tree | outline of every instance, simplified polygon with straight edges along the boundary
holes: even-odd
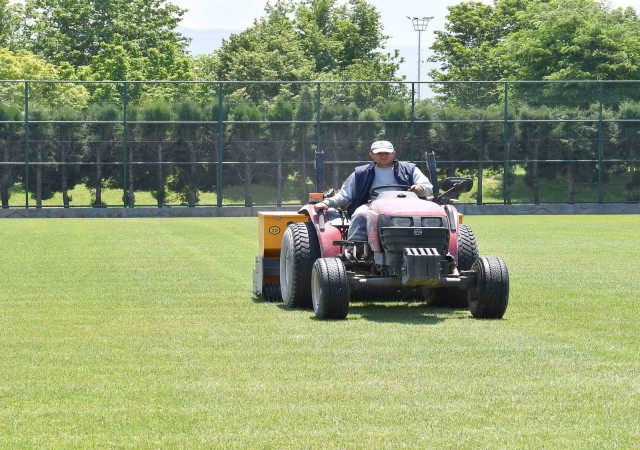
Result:
[[[192,63],[186,54],[188,39],[175,31],[185,11],[164,0],[94,0],[87,2],[79,2],[75,0],[26,0],[23,20],[25,24],[21,38],[26,48],[51,63],[67,69],[59,73],[59,79],[108,80],[188,80],[194,78],[191,67]],[[191,89],[189,85],[178,86],[167,84],[133,85],[128,95],[129,100],[136,101],[146,94],[146,101],[178,97],[177,92]],[[119,101],[123,94],[122,85],[106,85],[91,84],[87,86],[95,100]]]
[[[95,197],[92,202],[93,205],[98,207],[105,206],[102,196],[102,192],[104,180],[109,178],[113,175],[115,168],[112,162],[117,160],[116,149],[118,146],[117,141],[120,125],[116,123],[120,118],[120,110],[113,105],[109,104],[96,104],[91,106],[87,114],[91,121],[87,128],[86,150],[84,156],[85,161],[93,163],[94,167],[93,173],[88,175],[87,186],[91,189],[95,189]]]
[[[502,79],[507,76],[502,59],[495,57],[496,48],[503,39],[515,30],[520,28],[521,19],[518,13],[524,9],[527,2],[520,0],[496,0],[493,6],[477,2],[463,2],[450,7],[444,31],[435,31],[436,38],[431,48],[434,53],[430,61],[440,63],[440,68],[431,70],[430,74],[434,81],[473,80],[477,81]],[[434,91],[445,94],[449,97],[459,100],[471,97],[467,91],[474,88],[472,84],[444,84],[434,86]],[[479,101],[494,101],[499,94],[495,91],[485,90],[484,95]]]
[[[170,136],[171,128],[166,122],[174,120],[173,112],[167,103],[158,101],[144,106],[142,110],[142,116],[143,122],[140,126],[140,135],[143,146],[141,153],[147,165],[145,180],[150,184],[152,196],[156,199],[158,208],[165,206],[167,198],[166,183],[171,169],[166,163],[172,160],[173,143]],[[152,181],[154,165],[155,167],[155,185]]]
[[[322,121],[329,122],[321,125],[320,140],[323,152],[329,155],[329,159],[333,162],[330,179],[330,185],[335,188],[339,188],[346,177],[347,171],[352,171],[352,166],[347,169],[342,167],[341,161],[349,160],[354,158],[361,159],[355,153],[359,143],[358,134],[358,124],[353,122],[357,121],[360,110],[355,104],[346,104],[339,103],[327,102],[322,105],[321,116]]]
[[[619,139],[621,146],[621,151],[619,157],[631,160],[636,161],[638,157],[638,149],[640,145],[640,104],[633,102],[625,102],[620,107],[618,114],[618,119],[624,120],[619,123]],[[630,166],[630,172],[637,172],[637,162],[632,162]]]
[[[229,137],[228,142],[229,150],[240,160],[241,164],[238,170],[238,175],[243,184],[244,190],[245,206],[253,206],[253,197],[252,182],[257,172],[257,166],[255,163],[258,159],[261,148],[261,140],[264,134],[264,124],[255,122],[263,122],[265,117],[263,112],[256,106],[243,100],[235,105],[230,114],[229,119],[232,123],[228,127],[228,133]]]
[[[524,27],[509,35],[501,47],[500,56],[506,64],[508,73],[515,79],[577,80],[593,80],[638,79],[640,75],[640,34],[638,17],[632,9],[624,11],[619,9],[611,11],[606,5],[596,1],[574,0],[553,0],[546,2],[534,2],[527,10],[532,26]]]
[[[563,110],[557,108],[556,113],[562,121],[555,121],[551,136],[556,140],[556,146],[553,153],[554,159],[561,159],[566,161],[564,167],[560,166],[557,170],[566,182],[566,203],[572,203],[576,201],[577,182],[579,177],[589,180],[593,174],[592,165],[586,165],[578,160],[596,160],[595,144],[598,136],[597,123],[588,118],[596,116],[597,112],[593,111],[584,111],[576,108]]]
[[[304,54],[298,34],[294,29],[294,23],[288,18],[291,8],[281,0],[274,5],[265,7],[266,16],[257,19],[252,26],[238,34],[232,34],[228,41],[224,40],[221,48],[213,54],[214,61],[207,64],[201,60],[202,64],[209,67],[213,72],[209,74],[220,80],[238,80],[269,81],[280,80],[291,81],[312,79],[313,62]],[[252,101],[256,102],[278,95],[279,85],[254,85],[243,86]]]
[[[267,5],[264,16],[255,21],[253,26],[223,42],[222,47],[207,58],[200,58],[196,67],[203,75],[221,80],[283,80],[287,81],[308,80],[400,80],[395,77],[399,62],[398,54],[391,55],[381,52],[387,38],[383,33],[379,12],[363,0],[351,0],[341,6],[337,0],[309,0],[288,2],[279,0],[272,5]],[[364,106],[392,93],[393,89],[385,84],[372,85],[351,85],[348,90],[336,91],[337,95]],[[276,85],[254,85],[243,86],[253,103],[276,96],[279,89]],[[293,95],[299,94],[299,85],[291,85]]]
[[[297,122],[294,125],[294,144],[295,154],[301,157],[300,169],[297,173],[298,182],[298,197],[301,202],[306,202],[308,197],[307,184],[308,179],[307,170],[307,154],[312,152],[312,142],[315,135],[315,124],[309,122],[313,121],[314,117],[315,103],[312,94],[310,86],[305,86],[302,89],[298,99],[294,120]]]
[[[483,204],[483,192],[484,170],[488,167],[495,167],[500,165],[488,161],[502,160],[500,141],[504,133],[503,124],[495,121],[496,113],[489,108],[485,109],[478,108],[473,111],[473,115],[474,121],[471,125],[472,138],[473,143],[469,157],[477,160],[477,194],[476,198],[477,204]]]
[[[169,187],[178,193],[180,199],[190,207],[195,207],[199,200],[198,187],[202,188],[202,184],[206,175],[205,169],[197,162],[206,155],[207,141],[206,143],[207,134],[206,125],[199,123],[205,121],[206,115],[204,108],[199,104],[184,101],[174,105],[175,116],[178,122],[175,126],[176,149],[174,153],[179,161],[188,163],[188,165],[178,165],[169,183]]]
[[[434,126],[436,137],[434,146],[442,151],[445,155],[443,159],[448,161],[446,168],[446,176],[450,177],[455,176],[457,167],[456,161],[462,160],[464,156],[468,154],[471,131],[470,124],[464,122],[469,119],[469,110],[453,106],[442,106],[437,113],[437,121]]]
[[[42,208],[43,200],[52,198],[53,194],[52,180],[54,175],[54,171],[52,163],[55,159],[55,154],[52,123],[48,122],[50,118],[51,110],[37,109],[31,112],[31,119],[38,122],[29,126],[29,160],[33,163],[30,167],[31,173],[35,172],[34,176],[29,176],[29,183],[27,187],[31,193],[31,197],[35,199],[36,203],[36,208]]]
[[[13,106],[6,106],[0,103],[0,196],[2,208],[9,208],[10,190],[17,180],[17,168],[14,164],[24,159],[24,143],[19,141],[21,136],[19,131],[22,127],[22,116],[20,110]]]
[[[283,197],[282,193],[283,179],[283,158],[292,150],[293,132],[293,128],[291,122],[294,117],[294,107],[290,92],[283,91],[269,108],[267,112],[267,118],[270,122],[267,131],[270,147],[267,151],[273,155],[277,164],[276,169],[276,179],[277,195],[276,204],[278,207],[282,206]]]
[[[540,203],[540,187],[541,179],[540,161],[546,159],[553,147],[552,137],[554,125],[552,110],[546,107],[534,108],[525,106],[521,108],[518,113],[518,125],[516,129],[516,139],[522,155],[527,161],[526,165],[525,184],[531,188],[533,196],[533,202],[536,204]]]
[[[0,79],[5,80],[56,80],[61,78],[61,71],[65,68],[60,68],[46,62],[26,50],[22,50],[15,52],[0,48]],[[29,86],[30,100],[43,103],[48,107],[55,108],[67,106],[77,109],[85,107],[90,97],[84,86],[71,83],[41,83],[31,82]],[[10,105],[23,106],[25,83],[0,83],[0,101]]]
[[[474,2],[466,2],[450,7],[445,30],[436,32],[436,39],[432,47],[434,54],[431,60],[440,63],[440,67],[430,72],[435,81],[469,80],[572,80],[637,79],[640,75],[640,29],[638,17],[633,9],[612,9],[605,3],[592,0],[496,0],[492,6]],[[453,100],[474,99],[477,104],[496,102],[502,94],[496,86],[493,90],[483,85],[484,93],[479,96],[466,91],[474,86],[470,84],[444,84],[433,89]],[[559,95],[565,95],[571,91],[566,85],[556,84],[555,88],[543,92],[550,101],[557,101]],[[584,84],[585,90],[574,93],[574,99],[593,94],[598,85]],[[511,95],[524,95],[516,88]],[[582,107],[588,107],[589,100]]]
[[[342,5],[336,0],[306,0],[296,4],[294,8],[295,18],[293,22],[296,29],[301,31],[301,45],[307,58],[315,61],[315,73],[339,72],[358,62],[371,62],[378,60],[385,61],[386,57],[378,49],[383,48],[388,36],[383,34],[383,26],[380,20],[380,15],[376,8],[363,0],[350,0]]]
[[[100,53],[104,45],[114,44],[119,39],[129,52],[138,51],[145,57],[149,57],[151,49],[165,50],[174,45],[181,54],[185,53],[188,40],[175,30],[180,22],[185,10],[163,0],[95,0],[84,2],[73,0],[25,0],[26,35],[32,39],[29,48],[35,53],[41,55],[48,61],[55,64],[66,62],[75,67],[87,66],[92,63],[92,59]]]
[[[407,143],[409,143],[408,138],[408,129],[410,117],[410,106],[405,102],[388,102],[383,108],[382,117],[385,121],[384,134],[385,138],[393,143],[395,150],[406,159],[409,153]]]
[[[5,48],[15,50],[17,50],[20,45],[17,41],[19,35],[20,25],[20,18],[22,15],[22,4],[9,4],[9,0],[0,0],[0,48]]]
[[[146,56],[141,49],[134,46],[124,44],[121,36],[117,35],[113,44],[103,44],[99,53],[92,58],[90,67],[80,70],[79,76],[86,79],[98,81],[103,80],[125,80],[129,81],[162,80],[174,81],[183,80],[190,80],[194,78],[191,61],[185,56],[180,54],[178,48],[172,44],[167,44],[165,48],[155,49],[147,49]],[[127,89],[127,102],[149,102],[165,100],[177,100],[182,98],[193,89],[193,85],[165,83],[129,83]],[[105,83],[107,84],[91,84],[87,85],[94,101],[104,100],[114,102],[119,102],[124,93],[122,84]]]
[[[419,159],[425,157],[424,152],[427,151],[431,152],[434,151],[432,143],[433,137],[433,123],[432,121],[435,113],[434,111],[436,108],[433,102],[428,100],[424,100],[416,102],[414,110],[415,122],[413,128],[414,149],[416,150],[416,155]],[[437,175],[433,174],[432,177]]]
[[[66,209],[70,207],[71,198],[68,191],[80,182],[80,166],[76,163],[80,161],[82,157],[83,151],[82,145],[85,134],[85,127],[81,120],[83,118],[77,110],[66,107],[57,109],[53,114],[53,117],[56,122],[52,124],[51,129],[53,148],[52,154],[59,164],[55,167],[56,173],[51,182],[53,192],[62,192],[63,205]]]

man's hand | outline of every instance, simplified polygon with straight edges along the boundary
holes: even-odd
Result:
[[[423,195],[425,191],[424,187],[420,185],[412,185],[409,190],[419,195]]]
[[[314,208],[316,212],[325,211],[329,208],[327,204],[324,202],[319,202],[314,205]]]

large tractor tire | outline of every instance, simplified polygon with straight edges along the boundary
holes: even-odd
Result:
[[[348,313],[349,307],[350,295],[349,288],[345,266],[341,260],[337,258],[319,258],[314,262],[311,279],[312,300],[314,312],[318,319],[345,319]]]
[[[502,318],[505,313],[508,304],[509,290],[509,274],[505,263],[500,257],[480,257],[473,263],[472,270],[477,271],[477,277],[476,286],[471,289],[469,297],[469,306],[471,314],[476,318],[487,318],[498,319]]]
[[[282,299],[285,306],[291,308],[308,308],[312,307],[311,296],[311,272],[315,260],[320,257],[320,248],[314,225],[309,222],[291,223],[287,228],[283,236],[280,260],[280,286]]]
[[[459,226],[457,241],[458,246],[457,261],[457,266],[458,270],[471,270],[473,264],[479,256],[477,241],[470,227],[463,225]],[[468,295],[466,290],[455,288],[444,288],[436,290],[433,294],[429,302],[430,306],[441,307],[446,307],[456,309],[465,309],[469,307]]]
[[[457,240],[458,246],[458,257],[457,264],[458,270],[471,270],[472,265],[479,256],[479,252],[476,238],[470,227],[464,225],[460,225],[459,228]]]

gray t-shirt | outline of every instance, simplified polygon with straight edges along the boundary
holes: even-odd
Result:
[[[345,207],[350,203],[355,193],[355,170],[347,179],[338,193],[334,196],[324,200],[329,207]],[[387,185],[394,185],[398,184],[393,173],[393,167],[385,168],[374,167],[375,175],[372,187]],[[423,187],[425,191],[419,196],[426,197],[432,194],[433,190],[432,184],[429,180],[420,170],[416,165],[413,173],[414,183]]]

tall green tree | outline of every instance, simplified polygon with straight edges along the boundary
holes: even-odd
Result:
[[[49,63],[70,69],[60,74],[60,78],[76,77],[87,80],[188,80],[194,78],[191,68],[192,62],[186,53],[189,40],[176,31],[185,11],[165,0],[92,0],[84,2],[76,0],[25,0],[21,40],[26,48]],[[178,91],[190,89],[188,85],[180,87],[172,85],[149,84],[132,86],[128,95],[129,100],[136,101],[146,96],[146,101],[179,97]],[[123,85],[105,85],[87,85],[94,99],[116,101],[123,96]]]
[[[637,14],[633,9],[613,9],[606,3],[593,0],[496,0],[492,6],[476,2],[464,2],[451,7],[444,30],[436,32],[432,61],[439,63],[439,67],[430,72],[435,81],[470,80],[594,80],[637,79],[640,75],[640,26]],[[434,89],[454,100],[471,99],[478,104],[497,101],[502,94],[497,85],[480,96],[467,92],[473,85],[444,84]],[[566,86],[556,85],[560,89],[543,92],[551,101],[569,91]],[[516,89],[512,94],[519,95],[524,94]],[[581,106],[589,107],[587,102]]]
[[[476,2],[462,2],[450,7],[444,29],[435,32],[435,40],[431,48],[433,52],[430,61],[439,63],[439,67],[429,72],[434,81],[445,81],[472,80],[476,81],[499,80],[507,76],[504,60],[496,57],[497,48],[508,35],[520,29],[527,18],[521,15],[529,2],[522,0],[496,0],[493,5]],[[444,93],[451,99],[461,102],[468,98],[476,98],[481,102],[498,99],[498,91],[484,89],[482,98],[477,98],[477,92],[468,92],[474,88],[469,84],[446,84],[433,86],[437,93]]]
[[[314,140],[316,136],[316,124],[310,122],[314,120],[314,111],[316,106],[316,102],[312,93],[310,86],[304,86],[301,91],[298,100],[294,118],[296,122],[294,125],[294,146],[295,154],[300,160],[300,164],[299,169],[296,174],[298,181],[298,197],[301,202],[305,202],[308,197],[307,183],[308,179],[307,168],[307,156],[311,154]]]
[[[92,104],[86,114],[91,121],[87,126],[86,150],[83,156],[85,161],[91,163],[90,170],[86,171],[87,186],[95,192],[92,204],[98,207],[105,206],[102,196],[104,181],[112,176],[117,167],[113,163],[123,158],[119,152],[121,141],[121,124],[117,123],[121,118],[121,111],[113,105],[108,104]]]
[[[551,138],[555,124],[552,110],[547,107],[534,108],[525,106],[521,108],[518,113],[518,123],[516,129],[516,138],[519,151],[527,161],[526,166],[525,183],[532,191],[533,203],[540,204],[540,188],[542,183],[541,176],[545,170],[543,164],[541,168],[541,160],[547,159],[553,148],[553,141]]]
[[[184,54],[189,41],[175,30],[186,11],[164,0],[91,0],[87,1],[69,0],[25,0],[25,10],[27,24],[26,33],[32,40],[29,48],[35,53],[43,56],[47,61],[58,64],[62,62],[67,62],[75,67],[90,65],[93,57],[99,54],[104,45],[115,44],[118,35],[127,50],[139,50],[143,56],[148,56],[151,49],[165,50],[174,46]]]
[[[280,80],[291,81],[312,79],[314,62],[304,54],[298,34],[293,22],[288,18],[292,7],[283,1],[278,1],[274,6],[268,5],[265,10],[266,15],[256,20],[252,26],[240,33],[231,35],[228,41],[223,41],[222,47],[213,54],[213,61],[207,63],[201,60],[201,67],[208,67],[212,72],[209,76],[219,80],[240,80],[267,81]],[[280,87],[276,85],[247,85],[245,89],[253,101],[259,101],[277,95]]]
[[[626,158],[635,161],[630,163],[630,171],[635,173],[638,169],[638,165],[637,161],[640,151],[640,104],[633,102],[627,102],[622,104],[618,113],[618,119],[624,120],[619,123],[619,130],[620,154],[616,157]]]
[[[276,161],[276,181],[277,195],[276,204],[278,207],[282,206],[283,198],[283,160],[291,152],[293,144],[293,127],[291,121],[293,120],[295,111],[292,97],[290,93],[286,92],[282,92],[276,99],[267,111],[267,118],[270,122],[267,128],[268,146],[266,150],[268,159]]]
[[[262,140],[264,137],[264,123],[255,123],[265,121],[265,113],[256,105],[246,102],[239,102],[234,106],[229,115],[229,119],[232,123],[228,125],[227,130],[228,136],[227,143],[230,153],[238,160],[239,164],[237,170],[237,174],[243,185],[244,190],[245,206],[253,206],[253,189],[252,182],[258,171],[257,161],[262,149]]]
[[[36,208],[41,208],[44,200],[52,198],[54,193],[52,184],[55,175],[53,163],[55,160],[55,153],[53,133],[53,126],[49,121],[52,115],[52,111],[44,109],[37,109],[30,112],[30,119],[39,123],[30,124],[29,131],[30,140],[29,153],[30,153],[29,160],[35,164],[30,167],[30,172],[28,188],[31,193],[31,197],[36,201]]]
[[[22,4],[9,4],[9,0],[0,0],[0,48],[8,48],[16,51],[20,46],[18,40],[21,20],[22,14]]]
[[[78,164],[83,156],[83,141],[86,134],[86,126],[82,122],[83,117],[79,111],[71,108],[66,107],[57,109],[52,116],[56,123],[53,123],[51,129],[53,145],[53,157],[59,164],[54,166],[55,172],[51,182],[53,192],[62,192],[63,207],[69,208],[72,199],[68,191],[75,187],[81,180],[80,166]]]
[[[358,131],[359,126],[357,122],[360,111],[356,104],[333,103],[329,101],[322,105],[321,120],[327,122],[321,125],[320,140],[321,149],[327,156],[326,161],[332,161],[332,165],[325,164],[325,176],[330,170],[329,185],[334,188],[339,188],[349,172],[353,170],[352,166],[343,165],[340,161],[357,160],[361,155],[355,154],[358,147]]]
[[[45,61],[32,53],[25,50],[15,52],[0,48],[0,80],[53,80],[60,79],[64,70],[68,65],[61,68]],[[46,103],[46,106],[55,108],[65,106],[81,109],[86,106],[90,95],[84,86],[71,83],[29,83],[29,89],[30,99]],[[25,83],[0,83],[0,101],[6,104],[24,107]]]
[[[640,75],[640,23],[636,13],[631,9],[623,10],[619,9],[611,10],[606,4],[589,0],[551,0],[547,2],[534,2],[527,10],[527,15],[531,21],[530,25],[510,34],[500,47],[499,58],[505,62],[508,74],[517,79],[578,80],[593,80],[638,79]]]
[[[142,150],[140,154],[149,165],[143,168],[144,177],[159,208],[166,205],[167,197],[166,183],[173,167],[166,163],[174,160],[172,128],[165,123],[175,120],[175,111],[171,110],[169,103],[157,101],[144,106],[142,110],[142,117],[143,123],[140,124]]]
[[[301,36],[301,45],[307,57],[311,60],[315,60],[315,73],[338,72],[358,62],[372,62],[376,60],[387,62],[387,55],[380,53],[379,49],[383,48],[388,36],[383,33],[383,27],[378,10],[364,0],[350,0],[344,3],[333,0],[303,0],[295,5],[294,9],[295,17],[293,23]]]
[[[194,208],[199,200],[198,189],[203,189],[207,175],[206,171],[198,162],[206,159],[207,150],[211,145],[211,137],[207,126],[203,123],[206,119],[205,109],[202,105],[187,100],[173,105],[177,122],[175,126],[176,151],[174,153],[178,161],[188,163],[176,166],[168,186],[178,194],[181,201]]]
[[[398,79],[395,75],[400,61],[397,52],[392,55],[381,51],[387,41],[378,11],[364,0],[351,0],[343,4],[337,0],[314,0],[292,1],[279,0],[272,4],[267,5],[264,16],[256,20],[251,27],[225,41],[220,49],[208,57],[199,59],[196,66],[204,76],[221,80],[371,80],[383,80]],[[389,90],[388,85],[380,84],[372,91],[371,86],[353,85],[348,91],[336,91],[335,95],[360,102],[371,102]],[[245,87],[252,101],[257,102],[277,95],[279,87],[266,85],[253,85]],[[294,85],[290,88],[297,94],[299,87]],[[352,94],[360,96],[357,100]]]
[[[2,208],[9,208],[10,189],[17,181],[20,171],[15,163],[23,161],[25,148],[24,144],[20,139],[22,138],[21,129],[23,128],[21,123],[22,117],[21,111],[17,107],[4,105],[0,102],[0,197]]]

